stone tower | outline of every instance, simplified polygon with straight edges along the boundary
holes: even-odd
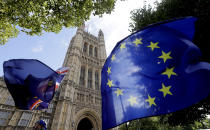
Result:
[[[68,48],[65,59],[62,66],[70,67],[70,71],[69,71],[61,85],[60,90],[59,98],[57,104],[54,116],[51,127],[51,129],[60,130],[75,130],[79,128],[91,129],[97,130],[101,130],[101,98],[100,89],[101,77],[100,73],[106,58],[106,54],[104,38],[103,32],[100,30],[97,37],[94,36],[87,32],[85,32],[83,26],[77,29],[76,35],[72,39]]]
[[[55,94],[53,100],[50,104],[48,110],[38,110],[28,111],[20,110],[15,108],[13,99],[9,93],[2,77],[0,77],[0,129],[13,130],[20,130],[29,129],[33,127],[36,121],[40,119],[44,120],[47,124],[47,128],[51,130],[75,130],[79,129],[92,130],[101,130],[101,96],[100,91],[101,75],[100,73],[106,58],[106,54],[104,38],[103,32],[100,30],[97,37],[85,32],[83,27],[78,27],[76,34],[72,39],[68,48],[65,59],[62,66],[70,67],[70,70],[61,84],[59,90]]]

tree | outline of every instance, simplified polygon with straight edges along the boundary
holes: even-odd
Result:
[[[196,31],[195,36],[193,41],[201,50],[203,54],[201,58],[202,61],[206,61],[210,62],[210,56],[209,58],[210,52],[209,53],[210,44],[209,40],[210,28],[210,0],[162,0],[162,2],[160,3],[156,2],[156,8],[154,9],[150,6],[147,7],[146,5],[142,8],[141,9],[133,10],[131,13],[131,17],[132,21],[130,24],[131,32],[134,32],[147,26],[150,24],[153,24],[162,21],[170,19],[183,17],[188,16],[194,16],[198,17],[198,21],[196,23]],[[189,124],[193,124],[196,121],[201,121],[206,118],[206,114],[210,114],[210,96],[205,99],[199,103],[193,106],[183,110],[170,114],[163,116],[160,117],[160,121],[162,121],[162,123],[168,123],[173,126],[189,126]]]
[[[19,30],[20,30],[30,35],[41,35],[43,31],[49,32],[53,32],[57,33],[61,30],[63,26],[66,27],[73,27],[80,26],[84,21],[88,20],[91,14],[102,16],[102,14],[107,13],[111,13],[117,0],[84,0],[80,1],[76,0],[0,0],[0,44],[5,44],[9,38],[17,37]]]
[[[149,117],[135,120],[128,122],[126,127],[126,123],[123,124],[119,126],[119,129],[122,130],[187,130],[204,129],[209,129],[210,127],[210,119],[205,119],[198,122],[199,121],[196,121],[190,124],[181,125],[177,125],[175,126],[171,125],[167,122],[165,122],[163,123],[161,118],[164,117],[167,119],[166,116],[158,116],[154,117]]]
[[[120,127],[120,130],[128,130],[126,129],[131,130],[182,130],[182,127],[178,126],[173,127],[173,126],[168,125],[170,124],[161,124],[160,121],[160,117],[156,116],[158,117],[152,117],[144,118],[136,120],[134,120],[128,123],[126,128],[126,124],[122,124]]]
[[[210,62],[209,52],[208,48],[210,48],[209,40],[210,28],[210,0],[162,0],[162,2],[160,3],[156,2],[156,8],[154,9],[150,6],[147,8],[146,4],[143,8],[134,10],[131,13],[131,18],[132,22],[130,24],[130,32],[134,32],[147,26],[158,22],[170,19],[183,17],[188,16],[193,16],[198,17],[198,20],[196,24],[196,32],[194,42],[201,50],[203,54],[202,59],[200,60],[205,60]]]

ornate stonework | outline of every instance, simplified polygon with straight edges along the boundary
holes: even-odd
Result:
[[[11,129],[28,129],[32,128],[36,121],[40,119],[44,119],[47,123],[48,129],[55,130],[77,130],[78,127],[82,119],[84,119],[89,121],[93,130],[101,130],[101,98],[100,89],[101,77],[100,73],[106,58],[106,53],[103,32],[100,30],[97,37],[89,33],[84,31],[85,30],[81,27],[77,29],[76,34],[71,41],[64,60],[63,66],[70,67],[70,70],[61,84],[59,89],[56,93],[54,98],[52,102],[47,110],[37,111],[25,111],[19,110],[14,107],[14,103],[8,91],[2,78],[0,78],[0,128]]]

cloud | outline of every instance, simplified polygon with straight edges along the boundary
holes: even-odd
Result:
[[[69,41],[65,40],[61,40],[61,44],[65,46],[66,47],[70,46],[69,45]]]
[[[117,1],[115,8],[115,10],[110,14],[112,15],[106,14],[102,16],[104,17],[99,18],[98,16],[94,16],[92,15],[89,21],[86,22],[87,27],[86,31],[87,31],[96,36],[98,35],[99,28],[100,29],[104,32],[106,48],[106,49],[108,56],[116,44],[118,42],[123,39],[129,35],[130,35],[129,28],[129,24],[131,21],[130,16],[131,16],[130,12],[135,9],[138,9],[144,6],[144,1],[142,0],[129,0],[127,1]],[[151,0],[146,3],[147,4],[153,4],[156,0]]]
[[[33,48],[32,47],[32,52],[36,53],[44,51],[43,50],[43,45],[39,45],[37,46]]]
[[[142,7],[143,4],[144,3],[138,0],[133,0],[131,1],[117,1],[114,12],[113,11],[111,15],[106,14],[101,18],[100,18],[97,16],[91,16],[91,20],[86,23],[89,25],[89,31],[97,36],[97,34],[96,30],[102,29],[103,33],[104,31],[105,40],[107,52],[108,56],[109,55],[112,49],[113,49],[117,42],[121,40],[130,34],[130,33],[128,30],[130,19],[130,11],[134,10],[133,9]],[[137,3],[139,4],[136,4]]]

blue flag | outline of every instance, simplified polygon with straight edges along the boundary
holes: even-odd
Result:
[[[101,91],[102,99],[102,126],[104,130],[118,125],[131,120],[145,117],[165,114],[177,111],[190,106],[209,96],[210,92],[210,64],[205,62],[200,62],[199,58],[201,55],[199,48],[192,43],[195,31],[195,23],[197,19],[192,17],[184,18],[165,22],[149,26],[129,36],[117,43],[117,44],[104,64],[102,71]]]
[[[4,79],[8,89],[15,102],[15,106],[20,109],[26,110],[43,109],[48,108],[48,106],[54,95],[56,84],[57,78],[61,83],[61,78],[60,74],[59,74],[43,63],[37,60],[29,59],[12,59],[14,60],[5,61],[3,65],[4,71]]]

